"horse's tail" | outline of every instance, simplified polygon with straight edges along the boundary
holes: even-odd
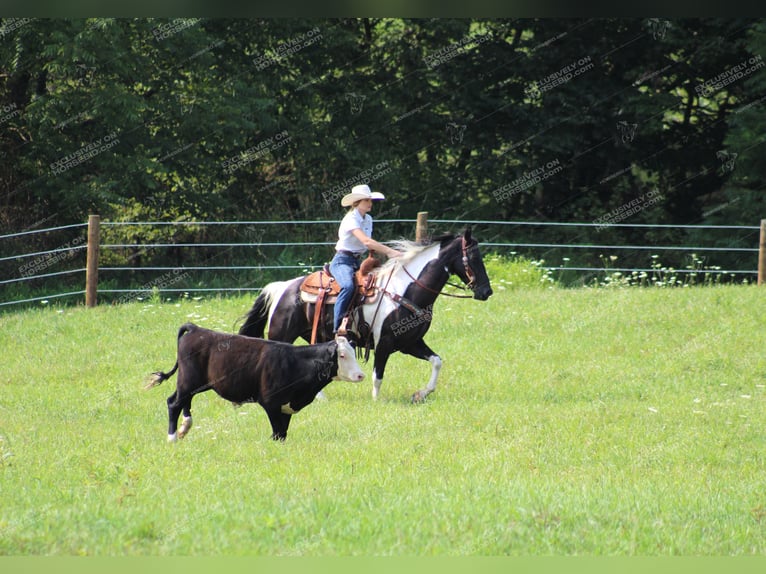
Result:
[[[284,289],[285,282],[272,282],[264,287],[259,295],[256,299],[250,311],[246,314],[244,323],[238,332],[241,335],[253,337],[263,338],[270,313],[271,306],[278,301],[276,295],[281,294]]]
[[[144,387],[146,391],[160,384],[174,375],[178,368],[178,359],[172,369],[167,373],[159,371],[151,374],[147,382]],[[193,323],[186,323],[179,328],[177,339],[178,340],[186,333],[198,328]]]

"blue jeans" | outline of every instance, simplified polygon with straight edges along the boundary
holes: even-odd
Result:
[[[330,271],[340,287],[340,291],[334,306],[334,311],[333,330],[337,331],[343,318],[346,313],[354,295],[355,288],[354,273],[360,268],[360,260],[348,254],[347,253],[336,253],[330,264]]]

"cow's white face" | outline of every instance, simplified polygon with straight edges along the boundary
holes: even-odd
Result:
[[[356,354],[354,349],[345,337],[340,336],[336,336],[335,340],[337,344],[338,359],[338,370],[337,379],[353,382],[359,382],[363,380],[365,376],[360,367],[356,359]]]

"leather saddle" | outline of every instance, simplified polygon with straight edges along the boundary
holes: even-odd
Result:
[[[323,269],[311,273],[304,279],[300,287],[302,301],[309,303],[315,303],[321,291],[325,303],[334,304],[341,289],[329,270],[329,264],[326,264]],[[362,263],[359,270],[355,274],[356,291],[357,295],[354,304],[374,302],[378,292],[376,288],[376,274],[372,271],[383,263],[370,254]]]

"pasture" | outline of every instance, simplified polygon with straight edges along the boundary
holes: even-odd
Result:
[[[438,298],[428,342],[445,360],[437,390],[423,405],[410,405],[409,396],[427,380],[429,364],[397,353],[390,360],[379,401],[371,402],[371,362],[363,367],[368,378],[361,384],[334,382],[326,388],[327,401],[316,401],[294,417],[286,443],[271,442],[268,420],[260,406],[252,404],[236,409],[210,392],[196,397],[193,406],[195,426],[182,442],[166,444],[166,397],[174,390],[175,378],[148,392],[141,389],[148,373],[174,365],[177,328],[186,321],[229,332],[252,303],[252,297],[164,302],[157,300],[91,309],[43,307],[0,316],[0,555],[310,555],[473,555],[705,556],[762,555],[766,551],[765,420],[766,410],[763,292],[755,286],[597,289],[511,288],[495,281],[495,295],[486,302]]]

